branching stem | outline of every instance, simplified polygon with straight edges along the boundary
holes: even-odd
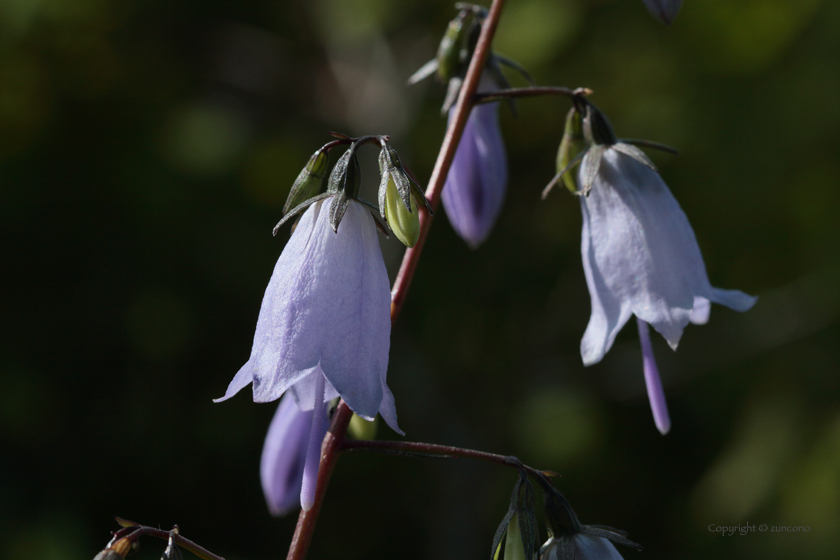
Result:
[[[340,451],[350,451],[363,450],[387,452],[395,452],[408,455],[415,454],[423,456],[434,456],[442,458],[451,458],[455,457],[473,459],[505,465],[524,471],[540,480],[556,476],[558,475],[552,472],[539,470],[524,464],[517,458],[513,456],[507,456],[476,450],[457,447],[419,442],[346,440],[341,444]]]
[[[437,208],[443,186],[469,115],[474,104],[474,96],[483,70],[491,49],[491,45],[505,0],[493,0],[487,17],[483,23],[481,32],[456,105],[425,194],[433,211]],[[300,513],[292,542],[286,560],[303,560],[306,556],[331,473],[339,454],[339,450],[352,414],[345,402],[341,401],[333,418],[331,427],[323,443],[314,503],[311,509]],[[409,288],[431,224],[432,216],[425,208],[420,207],[420,235],[414,248],[407,249],[392,290],[391,319],[393,325],[399,314]]]

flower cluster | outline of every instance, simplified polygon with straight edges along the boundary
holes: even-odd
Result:
[[[250,357],[235,376],[221,401],[226,400],[251,383],[254,402],[268,402],[283,398],[267,436],[261,466],[263,485],[271,511],[278,514],[290,509],[297,491],[305,510],[313,503],[321,446],[327,427],[327,401],[340,396],[357,415],[371,422],[378,413],[397,433],[402,433],[398,426],[394,398],[386,382],[390,337],[390,286],[376,234],[376,219],[358,196],[360,173],[356,148],[366,142],[381,144],[382,186],[380,190],[381,212],[403,243],[416,242],[417,200],[427,204],[422,192],[412,185],[397,155],[385,137],[367,137],[357,140],[344,137],[316,151],[296,181],[280,225],[304,210],[275,267],[262,302]],[[351,144],[332,169],[325,194],[319,194],[321,178],[326,172],[329,149],[342,144]]]

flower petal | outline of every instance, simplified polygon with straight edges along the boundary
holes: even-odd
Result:
[[[263,490],[269,510],[275,516],[283,515],[298,505],[305,459],[305,454],[312,418],[312,411],[304,412],[299,409],[289,394],[282,398],[270,425],[265,439],[260,466],[260,473]]]
[[[229,384],[225,394],[222,398],[213,399],[213,402],[222,402],[230,398],[239,392],[243,388],[252,382],[253,375],[252,372],[252,359],[249,359],[240,369]]]
[[[593,267],[600,271],[606,287],[618,301],[627,302],[635,315],[651,325],[675,348],[689,319],[695,295],[711,295],[703,261],[692,230],[684,213],[658,174],[629,157],[609,148],[605,153],[590,196],[581,199],[589,214],[589,233],[593,256]]]
[[[624,560],[612,543],[603,537],[595,537],[580,533],[574,536],[575,551],[574,560]]]
[[[581,354],[584,365],[590,365],[600,362],[611,347],[617,334],[629,319],[632,314],[628,301],[617,300],[608,287],[598,268],[593,266],[595,258],[590,237],[589,222],[589,213],[586,205],[581,198],[583,218],[582,239],[582,256],[584,271],[591,299],[591,313],[590,320],[581,342]]]
[[[694,303],[690,316],[690,322],[699,325],[703,325],[707,323],[710,315],[711,304],[709,300],[703,297],[695,296]]]

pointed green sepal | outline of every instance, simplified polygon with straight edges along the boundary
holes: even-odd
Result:
[[[643,151],[637,147],[630,144],[619,142],[612,146],[613,149],[630,157],[654,171],[658,171],[656,167],[653,163]]]
[[[578,187],[574,169],[577,165],[570,165],[577,155],[586,150],[586,144],[583,133],[583,115],[573,106],[568,113],[566,119],[564,133],[558,150],[556,162],[557,174],[560,175],[567,189],[574,194],[578,191]]]
[[[297,206],[285,213],[283,217],[272,230],[272,235],[276,236],[277,233],[284,224],[314,203],[329,197],[335,196],[335,193],[325,192],[327,193],[322,193],[303,202]]]
[[[581,532],[581,525],[576,515],[568,502],[558,490],[551,488],[544,493],[545,520],[550,538],[557,538],[572,537]]]
[[[432,59],[425,64],[412,75],[407,81],[407,85],[413,85],[432,75],[437,71],[438,65],[437,59]]]
[[[584,157],[582,163],[581,178],[583,183],[580,190],[576,193],[587,196],[591,190],[600,167],[604,152],[609,148],[604,145],[596,145],[589,148]]]
[[[532,560],[535,554],[538,536],[537,521],[534,504],[534,492],[526,474],[523,470],[514,487],[508,511],[496,532],[491,549],[491,560]]]
[[[332,228],[335,233],[337,233],[340,224],[346,212],[346,210],[352,198],[345,192],[341,192],[336,198],[330,206],[329,219]]]
[[[304,201],[317,195],[320,191],[324,183],[328,168],[329,158],[327,151],[322,148],[315,152],[310,158],[305,167],[301,170],[290,191],[283,209],[284,214]]]

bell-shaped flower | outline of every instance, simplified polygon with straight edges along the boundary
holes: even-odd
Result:
[[[337,195],[315,202],[306,210],[277,262],[262,303],[250,358],[234,377],[221,401],[231,397],[250,383],[255,403],[277,400],[288,390],[301,410],[321,410],[327,400],[340,396],[355,413],[371,422],[378,412],[394,430],[399,432],[393,396],[386,384],[391,325],[389,281],[380,250],[373,218],[360,202]],[[313,424],[308,444],[306,470],[317,472],[320,444],[315,427],[320,421]],[[332,205],[346,205],[342,219],[334,231],[331,219],[336,213]],[[307,509],[307,489],[304,483],[302,505]]]
[[[442,193],[442,200],[449,220],[456,232],[474,249],[486,239],[501,210],[505,196],[508,177],[507,158],[499,124],[498,102],[476,105],[469,116],[445,183]],[[492,91],[495,87],[483,78],[479,91]],[[450,110],[450,122],[454,111]]]
[[[268,430],[264,443],[260,466],[261,481],[264,494],[270,512],[276,516],[283,515],[297,506],[300,502],[306,464],[308,444],[311,435],[320,444],[326,434],[328,423],[319,418],[313,433],[313,410],[303,411],[296,404],[290,392],[282,397]],[[314,487],[316,481],[307,481],[308,486]],[[314,473],[308,472],[309,477]]]
[[[651,325],[675,350],[688,321],[703,323],[708,319],[709,302],[719,303],[737,311],[746,311],[752,307],[757,298],[736,290],[723,290],[711,286],[695,236],[686,216],[662,179],[636,147],[620,142],[608,145],[595,145],[585,154],[579,174],[579,181],[586,196],[579,197],[583,214],[582,245],[583,265],[591,299],[592,314],[581,343],[581,354],[585,366],[599,362],[612,345],[618,332],[633,315],[637,317],[643,350],[645,374],[653,412],[660,431],[666,433],[670,424],[658,374],[650,347],[647,325]]]
[[[682,0],[643,0],[647,8],[652,15],[664,24],[669,24],[673,22],[677,15],[681,6]]]

